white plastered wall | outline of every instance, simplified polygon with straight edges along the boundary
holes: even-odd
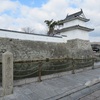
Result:
[[[60,29],[65,28],[72,26],[78,25],[82,26],[86,26],[85,22],[77,19],[75,20],[73,20],[69,22],[63,23],[65,24],[61,27],[60,28]]]
[[[66,41],[60,36],[61,37],[51,37],[47,36],[37,35],[26,34],[13,32],[5,31],[1,31],[0,29],[0,37],[3,38],[11,38],[16,39],[25,40],[38,41],[50,42],[54,42],[63,43]]]
[[[89,40],[89,33],[88,32],[83,30],[76,29],[74,30],[73,30],[61,33],[61,35],[66,35],[67,36],[66,38],[67,40],[74,39],[78,39],[76,38],[84,40]]]

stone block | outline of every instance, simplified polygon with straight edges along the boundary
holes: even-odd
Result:
[[[18,80],[14,81],[14,86],[22,85],[25,84],[25,79],[21,79],[23,80]]]
[[[27,84],[28,83],[36,82],[38,78],[36,77],[32,78],[29,78],[25,79],[25,83]]]

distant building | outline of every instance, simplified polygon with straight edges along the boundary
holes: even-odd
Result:
[[[97,44],[92,43],[91,46],[93,51],[99,52],[100,50],[100,44],[96,43]]]
[[[70,15],[67,15],[65,19],[60,21],[62,24],[63,22],[63,26],[59,27],[61,28],[57,30],[54,31],[56,31],[56,35],[59,34],[67,40],[74,39],[79,38],[77,39],[89,40],[89,36],[88,32],[95,30],[87,27],[86,26],[86,22],[87,22],[90,20],[86,18],[81,8],[81,11],[75,13]]]

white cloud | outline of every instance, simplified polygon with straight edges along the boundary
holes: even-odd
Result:
[[[17,6],[18,8],[19,3],[16,1],[17,2],[13,2],[9,0],[0,0],[0,13],[5,11],[6,10],[13,10],[11,11],[16,10]]]
[[[89,26],[95,28],[94,32],[93,32],[89,35],[91,36],[90,39],[93,40],[93,38],[92,36],[99,36],[100,38],[100,33],[99,35],[100,29],[100,21],[99,23],[100,17],[100,5],[99,0],[48,0],[48,2],[47,3],[42,5],[41,7],[37,7],[33,8],[22,4],[16,0],[16,1],[7,0],[3,0],[1,1],[0,2],[0,24],[1,22],[0,28],[5,28],[10,29],[21,30],[21,28],[29,26],[33,28],[34,29],[36,33],[42,33],[44,34],[47,30],[47,28],[44,22],[44,20],[48,19],[52,19],[57,20],[64,19],[68,13],[69,14],[70,14],[80,10],[80,8],[82,8],[86,16],[86,17],[90,19]],[[7,14],[7,11],[10,11],[10,14]],[[96,40],[100,41],[99,38]]]

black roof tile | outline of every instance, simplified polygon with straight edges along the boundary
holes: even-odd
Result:
[[[72,26],[70,27],[64,28],[58,31],[57,29],[58,34],[59,33],[68,31],[76,29],[84,30],[90,32],[88,31],[93,31],[94,29],[89,28],[78,25],[74,25],[76,26]]]

